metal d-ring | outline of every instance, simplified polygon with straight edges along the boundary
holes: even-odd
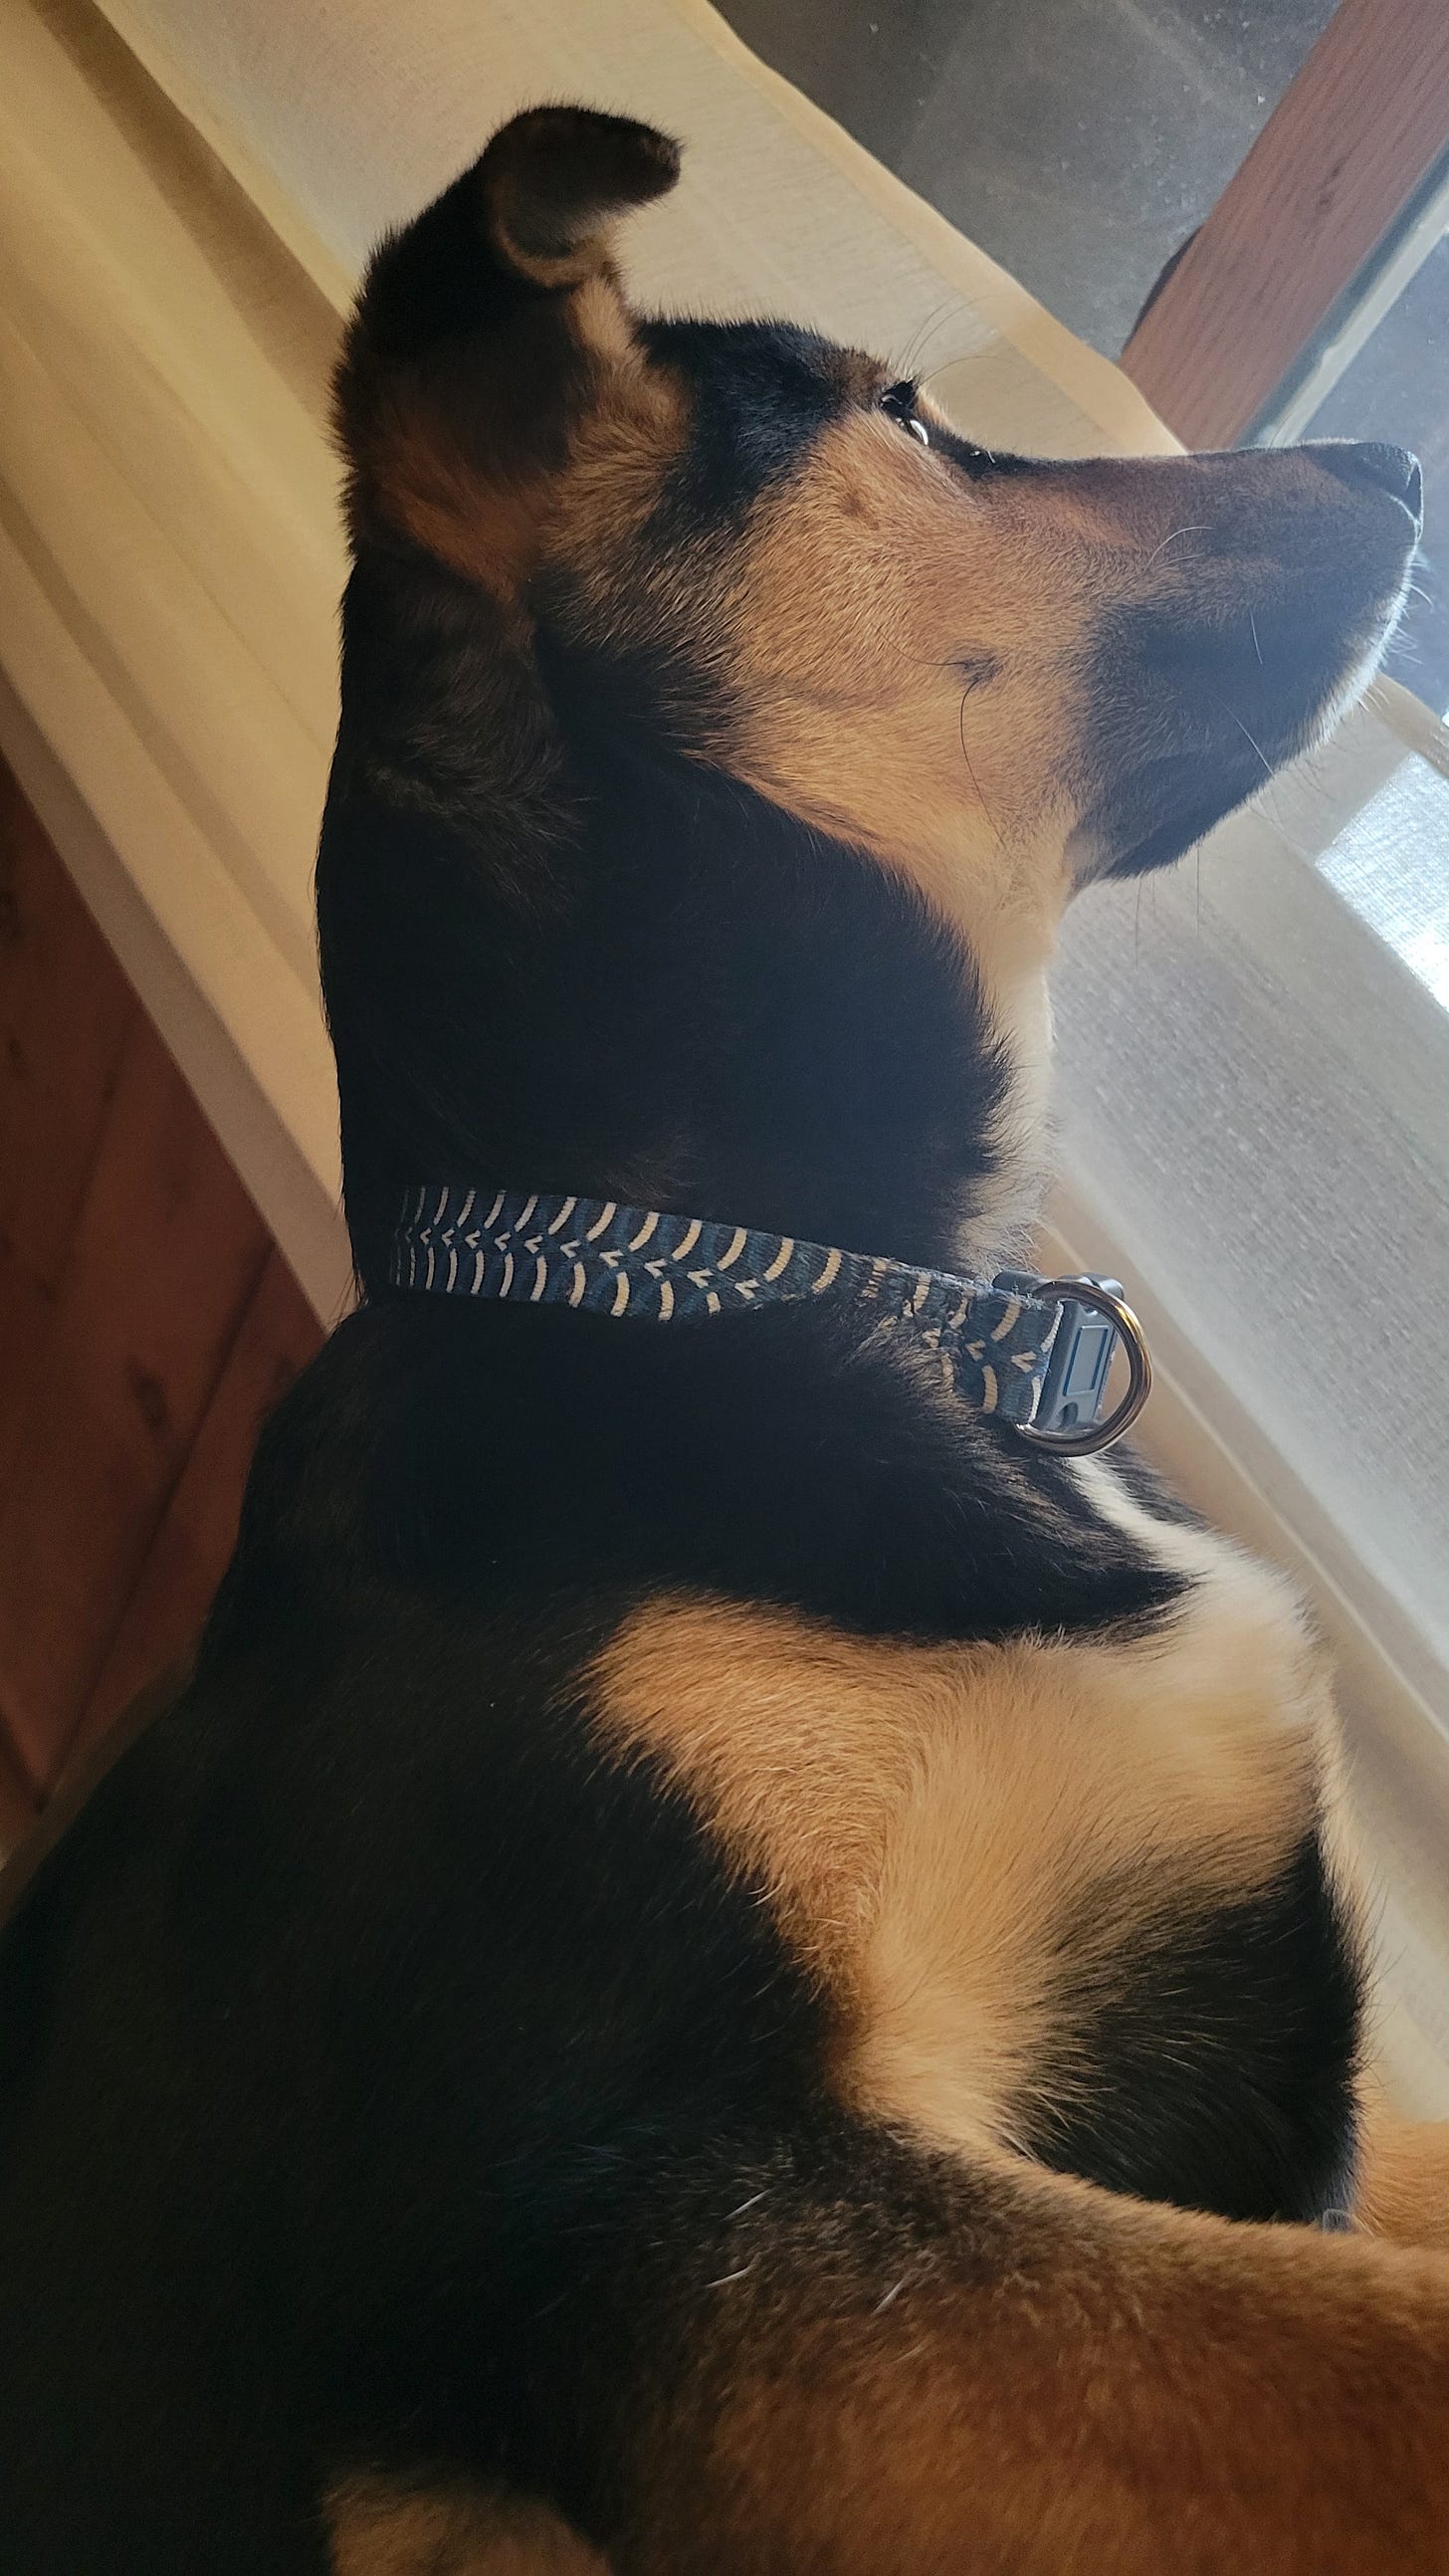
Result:
[[[1087,1456],[1109,1448],[1130,1428],[1145,1404],[1152,1388],[1152,1363],[1142,1324],[1124,1299],[1086,1277],[1060,1277],[1032,1284],[1032,1303],[1078,1303],[1106,1315],[1113,1323],[1129,1360],[1129,1385],[1120,1403],[1104,1421],[1091,1423],[1073,1431],[1038,1431],[1025,1422],[1016,1425],[1020,1437],[1044,1449],[1066,1456]]]

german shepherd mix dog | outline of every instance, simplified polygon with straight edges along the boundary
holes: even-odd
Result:
[[[1050,949],[1073,891],[1168,864],[1331,721],[1372,668],[1400,604],[1419,527],[1418,467],[1383,445],[1064,465],[984,452],[869,357],[783,325],[644,320],[615,270],[616,222],[673,183],[676,149],[644,126],[550,108],[523,116],[370,266],[337,379],[355,563],[345,602],[343,716],[318,869],[323,968],[341,1081],[348,1213],[364,1299],[269,1425],[194,1686],[117,1767],[30,1884],[0,1960],[0,2547],[9,2576],[476,2576],[607,2568],[622,2576],[1136,2576],[1449,2567],[1449,2154],[1379,2113],[1362,2052],[1365,1978],[1323,1658],[1285,1585],[1163,1497],[1142,1467],[1053,1454],[1013,1417],[988,1352],[965,1394],[915,1300],[871,1304],[871,1283],[961,1289],[1019,1253],[1038,1199]],[[480,1276],[506,1201],[524,1293],[426,1294]]]

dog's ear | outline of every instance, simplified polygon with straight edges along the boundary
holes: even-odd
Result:
[[[498,257],[538,285],[554,289],[576,286],[608,266],[613,233],[619,218],[671,190],[679,175],[679,147],[648,125],[592,111],[543,107],[517,116],[495,136],[475,168],[478,190]]]
[[[643,372],[612,262],[620,219],[669,190],[679,173],[679,147],[649,126],[583,109],[550,106],[525,112],[500,129],[479,159],[412,223],[383,241],[371,260],[345,342],[335,384],[335,419],[349,469],[348,505],[355,544],[406,535],[459,571],[514,596],[531,568],[550,484],[563,471],[582,425]]]

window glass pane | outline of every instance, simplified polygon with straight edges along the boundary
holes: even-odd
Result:
[[[1449,782],[1421,759],[1411,757],[1343,832],[1319,862],[1321,873],[1443,1004],[1449,1007]]]
[[[1367,702],[1320,751],[1283,774],[1257,800],[1268,822],[1318,873],[1441,1006],[1449,1006],[1449,735],[1388,691],[1373,689]]]
[[[1102,1218],[1150,1326],[1161,1309],[1203,1377],[1194,1398],[1275,1504],[1293,1518],[1306,1496],[1327,1519],[1310,1543],[1347,1589],[1366,1575],[1380,1591],[1375,1628],[1407,1673],[1449,1726],[1449,1494],[1426,1322],[1449,1249],[1449,1018],[1441,1003],[1449,939],[1449,783],[1371,704],[1352,717],[1322,759],[1281,781],[1209,838],[1200,861],[1131,887],[1088,891],[1067,918],[1056,985],[1061,1172],[1094,1223]]]
[[[1117,356],[1157,275],[1210,209],[1333,13],[1334,0],[785,0],[719,0],[724,14],[744,40],[1005,267],[1065,323],[1107,354]],[[927,349],[926,364],[951,353]]]
[[[1414,592],[1386,667],[1440,716],[1449,711],[1449,466],[1449,234],[1445,234],[1313,416],[1304,436],[1389,439],[1416,449],[1424,468],[1426,503],[1425,545]]]

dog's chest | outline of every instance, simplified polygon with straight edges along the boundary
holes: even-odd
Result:
[[[1139,1635],[1023,1638],[1004,1645],[920,1644],[854,1636],[788,1612],[675,1594],[633,1614],[594,1668],[594,1705],[606,1740],[665,1765],[733,1866],[766,1889],[786,1938],[834,2000],[842,2033],[835,2080],[855,2103],[958,2144],[1011,2142],[1043,2082],[1062,2080],[1119,1989],[1150,1972],[1150,1943],[1171,1945],[1175,1926],[1239,1910],[1273,1885],[1311,1828],[1331,1717],[1324,1679],[1292,1598],[1276,1578],[1211,1536],[1173,1531],[1165,1543],[1193,1554],[1195,1578],[1177,1609]]]

